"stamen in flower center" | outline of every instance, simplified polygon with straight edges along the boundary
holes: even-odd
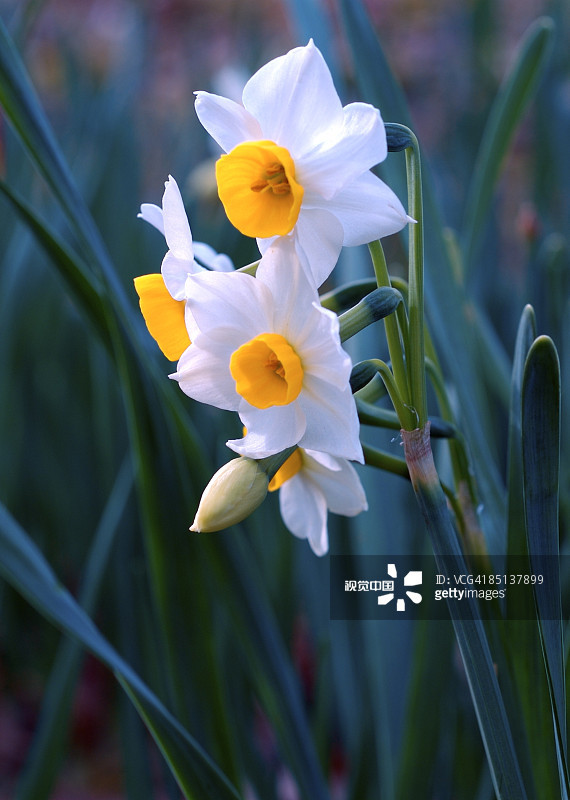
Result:
[[[263,177],[253,183],[250,188],[254,192],[262,192],[270,188],[275,195],[283,195],[290,194],[291,188],[287,179],[285,168],[279,162],[275,162],[267,168]]]
[[[298,218],[305,190],[296,179],[294,162],[288,150],[268,140],[241,143],[219,159],[216,165],[216,174],[219,195],[229,219],[236,228],[246,235],[261,238],[287,234],[294,228]]]
[[[263,409],[275,406],[286,405],[294,401],[301,392],[303,381],[303,368],[299,356],[283,336],[273,333],[264,333],[245,343],[232,354],[230,361],[230,372],[236,383],[236,391],[249,403],[257,408]]]

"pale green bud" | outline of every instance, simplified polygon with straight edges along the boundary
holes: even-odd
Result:
[[[197,532],[211,532],[221,530],[243,520],[259,506],[267,494],[269,477],[256,461],[245,457],[238,457],[227,463],[216,472],[203,492],[196,516],[190,530]]]

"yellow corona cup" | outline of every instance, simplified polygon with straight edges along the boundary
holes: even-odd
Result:
[[[230,153],[221,156],[216,165],[216,174],[219,195],[229,219],[239,231],[248,236],[262,238],[288,234],[294,227],[298,219],[304,192],[303,187],[295,180],[295,165],[287,149],[269,141],[240,143]]]

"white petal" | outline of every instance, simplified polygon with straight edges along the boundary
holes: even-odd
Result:
[[[305,429],[305,417],[299,404],[295,402],[285,406],[276,406],[266,409],[257,409],[242,399],[239,409],[240,418],[248,433],[244,438],[227,442],[228,447],[241,454],[253,458],[264,458],[284,450],[297,444]]]
[[[188,276],[200,271],[202,268],[197,265],[195,261],[177,257],[173,252],[169,250],[164,257],[161,268],[161,272],[168,291],[175,300],[183,300],[187,298],[187,282]]]
[[[140,212],[137,216],[153,226],[164,235],[164,230],[163,213],[161,208],[154,204],[142,204],[140,208]]]
[[[285,337],[301,358],[305,372],[330,383],[340,389],[344,389],[348,383],[352,366],[351,360],[340,344],[338,317],[332,312],[320,307],[315,289],[310,285],[295,253],[292,239],[285,237],[275,242],[263,255],[255,279],[263,282],[270,290],[274,299],[273,329]]]
[[[343,243],[344,231],[341,223],[334,214],[323,208],[306,208],[303,205],[293,234],[296,248],[300,254],[301,262],[307,265],[314,284],[318,288],[328,278],[337,262]]]
[[[199,329],[213,336],[216,328],[233,330],[234,350],[246,341],[264,332],[271,332],[273,299],[269,290],[263,283],[252,276],[237,272],[226,273],[205,271],[192,278],[193,288],[187,302]]]
[[[255,278],[268,287],[274,299],[273,329],[285,337],[292,345],[299,340],[299,332],[308,327],[312,329],[311,320],[315,321],[314,303],[319,301],[315,285],[308,278],[296,252],[294,240],[290,237],[279,237],[265,252],[259,264]]]
[[[305,434],[298,444],[303,447],[330,453],[335,456],[364,463],[362,449],[359,439],[359,423],[354,400],[349,385],[342,391],[318,379],[305,375],[303,390],[297,400],[306,415],[307,425]]]
[[[319,556],[324,555],[328,549],[327,518],[327,510],[325,498],[316,486],[309,481],[303,480],[300,472],[283,485],[280,490],[280,509],[283,520],[289,531],[299,538],[307,538],[314,553]]]
[[[340,124],[342,119],[342,106],[334,86],[330,72],[320,52],[311,41],[306,47],[295,48],[285,55],[272,60],[255,73],[245,86],[243,94],[243,105],[259,122],[264,138],[273,141],[289,150],[294,160],[312,149],[325,135],[330,126]]]
[[[217,271],[229,272],[233,270],[234,266],[231,260],[227,255],[218,253],[208,244],[200,242],[194,242],[194,256],[201,264],[210,269]]]
[[[336,459],[336,469],[332,470],[327,468],[312,457],[313,451],[305,451],[303,459],[303,469],[300,476],[310,476],[311,481],[315,483],[323,493],[329,510],[334,513],[346,516],[354,516],[368,509],[365,493],[357,473],[353,466],[344,459]]]
[[[178,381],[183,392],[196,400],[222,409],[236,411],[241,399],[235,390],[235,383],[232,378],[229,369],[228,347],[212,342],[206,337],[199,336],[185,351],[178,362],[177,369],[170,377]]]
[[[190,261],[193,259],[192,237],[188,220],[178,185],[173,177],[169,176],[168,180],[165,184],[165,190],[163,195],[162,204],[165,235],[166,241],[169,248],[176,257]]]
[[[302,454],[305,454],[315,461],[327,470],[335,472],[336,471],[340,471],[344,459],[339,459],[329,454],[309,449],[304,449]]]
[[[379,110],[370,105],[363,103],[352,103],[344,108],[342,124],[335,130],[329,130],[329,136],[318,146],[301,158],[295,160],[296,178],[306,189],[319,194],[325,199],[329,199],[346,184],[385,159],[387,152],[387,145],[385,129]]]
[[[185,306],[185,322],[189,337],[191,342],[194,342],[200,334],[199,328],[195,320],[191,310],[190,306],[186,301]],[[190,276],[188,280],[187,289],[187,297],[192,296],[194,286],[192,276]]]
[[[245,141],[260,140],[264,138],[260,126],[253,116],[242,106],[234,101],[220,96],[201,91],[196,93],[195,109],[198,117],[204,127],[225,152],[229,152],[238,144]]]
[[[400,231],[411,220],[395,193],[382,181],[370,172],[366,172],[341,190],[330,200],[323,203],[323,207],[336,216],[342,225],[344,232],[344,246],[350,246],[368,243]]]
[[[305,335],[303,339],[299,337],[291,342],[295,349],[301,356],[306,374],[324,381],[340,390],[344,390],[348,384],[352,368],[352,363],[350,357],[342,347],[340,342],[338,317],[332,312],[323,308],[316,304],[311,319],[312,326],[303,331]]]

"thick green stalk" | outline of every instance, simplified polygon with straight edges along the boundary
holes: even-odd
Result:
[[[525,800],[526,794],[502,697],[498,684],[484,627],[474,600],[466,598],[461,601],[450,598],[447,602],[466,673],[496,793],[498,800]],[[453,585],[453,576],[468,572],[434,463],[431,447],[428,423],[415,431],[401,431],[410,478],[431,540],[439,573],[445,576]]]

